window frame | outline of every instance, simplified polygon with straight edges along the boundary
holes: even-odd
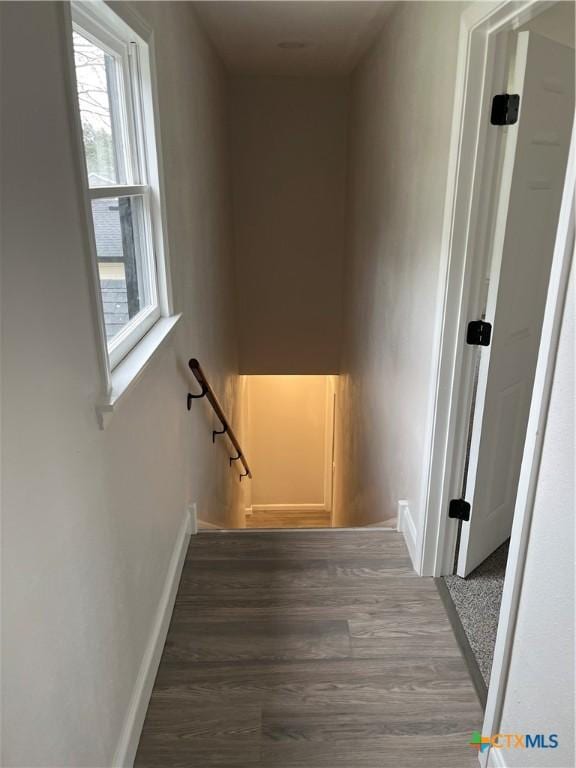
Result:
[[[102,0],[95,0],[89,3],[74,1],[70,4],[69,45],[71,56],[74,113],[77,126],[89,236],[98,330],[105,370],[104,375],[107,393],[113,389],[113,371],[161,319],[172,316],[172,298],[165,237],[165,213],[161,188],[161,155],[158,139],[159,134],[153,71],[153,38],[151,32],[135,14],[128,23]],[[139,312],[108,342],[105,327],[92,208],[92,200],[120,197],[141,198],[143,209],[143,235],[145,239],[146,277],[155,300]],[[90,187],[88,175],[78,96],[72,32],[78,32],[121,63],[119,82],[121,89],[120,103],[125,152],[127,180],[134,183],[121,183],[109,186]]]

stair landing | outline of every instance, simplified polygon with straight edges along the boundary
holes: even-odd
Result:
[[[246,528],[272,529],[277,528],[295,529],[308,528],[331,528],[331,513],[328,511],[309,509],[310,510],[256,510],[251,513],[246,513]]]
[[[191,539],[168,635],[135,762],[141,768],[204,767],[235,768],[477,768],[477,752],[469,746],[472,732],[481,728],[482,710],[433,580],[415,576],[401,536],[396,532],[365,529],[360,531],[207,532]]]

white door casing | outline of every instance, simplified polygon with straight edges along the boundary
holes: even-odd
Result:
[[[518,36],[512,91],[521,94],[519,122],[514,126],[493,129],[507,131],[496,220],[486,318],[493,326],[492,344],[481,352],[475,416],[473,424],[466,498],[471,504],[470,522],[463,523],[457,570],[459,575],[466,576],[510,535],[535,370],[574,113],[574,50],[532,33],[522,32]]]

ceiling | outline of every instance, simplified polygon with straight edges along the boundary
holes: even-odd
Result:
[[[244,74],[302,76],[342,75],[352,71],[360,58],[376,37],[386,17],[394,6],[394,2],[339,1],[288,1],[231,0],[220,2],[207,1],[193,3],[201,24],[230,72]]]

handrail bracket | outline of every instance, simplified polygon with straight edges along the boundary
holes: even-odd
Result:
[[[239,475],[240,482],[243,477],[253,478],[248,464],[232,428],[223,411],[221,406],[204,373],[197,359],[193,358],[189,360],[189,367],[201,388],[201,394],[196,394],[188,393],[187,398],[187,410],[190,411],[193,400],[206,397],[213,409],[221,425],[222,429],[212,429],[212,442],[216,443],[216,436],[221,435],[227,435],[235,450],[237,455],[229,457],[229,465],[231,468],[233,462],[239,460],[243,466],[244,472]]]
[[[216,436],[226,434],[228,430],[226,426],[221,430],[212,430],[212,442],[215,443]]]
[[[195,399],[200,399],[206,396],[208,391],[206,386],[202,383],[202,390],[200,394],[196,394],[188,393],[187,398],[187,410],[190,411],[191,409],[192,401]]]

